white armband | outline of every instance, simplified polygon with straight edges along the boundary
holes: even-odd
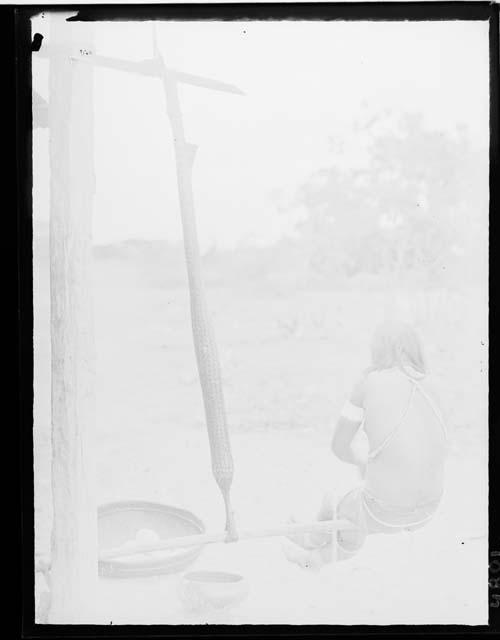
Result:
[[[364,409],[353,404],[348,400],[344,405],[344,406],[341,412],[341,416],[350,421],[355,422],[362,422],[364,417]]]

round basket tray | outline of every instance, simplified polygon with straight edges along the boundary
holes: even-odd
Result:
[[[164,504],[141,501],[123,501],[100,506],[98,510],[98,529],[99,551],[119,547],[134,539],[138,532],[142,530],[152,531],[161,539],[199,534],[205,532],[205,527],[202,521],[190,511]],[[182,548],[138,554],[113,559],[99,560],[99,575],[103,577],[120,578],[130,578],[175,573],[181,571],[191,564],[200,554],[202,546],[183,549]]]

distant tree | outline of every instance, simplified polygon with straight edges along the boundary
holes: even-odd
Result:
[[[386,113],[366,123],[357,122],[351,134],[355,141],[364,141],[366,160],[357,168],[342,169],[334,164],[317,172],[298,190],[297,201],[306,208],[308,216],[297,228],[309,253],[309,265],[312,273],[326,277],[336,274],[382,273],[400,277],[409,272],[418,272],[434,282],[439,281],[448,264],[456,264],[458,255],[464,264],[484,239],[486,224],[487,172],[484,162],[485,154],[473,148],[464,129],[453,134],[427,128],[421,116],[410,114],[397,119],[391,114]],[[336,140],[336,147],[342,151],[342,141]]]

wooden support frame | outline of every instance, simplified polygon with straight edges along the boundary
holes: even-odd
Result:
[[[101,553],[100,559],[108,559],[146,552],[230,541],[297,534],[307,532],[332,532],[350,526],[344,521],[336,520],[303,524],[291,524],[236,533],[229,495],[233,471],[216,346],[203,287],[192,191],[191,176],[196,148],[185,140],[178,91],[178,82],[239,95],[245,94],[233,85],[173,70],[165,66],[155,42],[155,58],[135,62],[94,55],[91,28],[86,24],[85,43],[81,38],[75,48],[74,27],[59,14],[52,17],[51,44],[37,54],[50,59],[50,106],[49,111],[51,186],[50,236],[52,383],[52,461],[53,523],[51,558],[44,566],[50,566],[51,602],[49,621],[54,624],[88,622],[93,609],[98,567],[97,532],[97,509],[91,451],[95,425],[94,404],[94,353],[92,308],[90,291],[92,210],[94,189],[92,95],[93,65],[162,79],[167,109],[173,132],[185,249],[190,288],[193,334],[208,423],[214,476],[223,495],[226,514],[226,531],[160,541],[153,545],[142,545],[131,550],[111,549]],[[214,431],[226,445],[222,453],[216,451]]]
[[[94,191],[93,138],[93,101],[92,82],[94,65],[162,79],[167,99],[167,108],[174,134],[178,179],[190,289],[194,340],[208,423],[214,475],[224,498],[228,539],[237,539],[229,495],[233,469],[229,438],[226,425],[221,380],[214,336],[203,289],[191,187],[191,173],[195,147],[184,141],[181,113],[177,95],[177,83],[183,82],[197,86],[242,95],[241,91],[232,85],[166,68],[155,43],[155,58],[135,62],[94,55],[92,26],[66,22],[67,15],[58,13],[51,16],[50,44],[45,44],[36,54],[50,61],[49,151],[51,172],[50,239],[52,383],[52,469],[53,523],[50,566],[51,598],[49,621],[53,623],[75,623],[84,620],[91,608],[97,577],[97,509],[91,451],[94,432],[94,353],[90,277],[92,201]],[[214,429],[226,439],[222,455],[214,455]]]
[[[235,541],[238,537],[230,497],[230,492],[234,469],[229,435],[227,426],[221,374],[216,342],[203,284],[192,188],[192,170],[197,146],[186,142],[178,91],[178,83],[184,83],[209,89],[239,95],[245,94],[235,86],[212,79],[174,70],[166,66],[157,45],[156,34],[153,30],[153,41],[154,57],[140,61],[128,61],[105,56],[98,56],[90,49],[80,49],[72,59],[77,62],[160,79],[163,85],[166,102],[166,109],[173,135],[185,254],[189,285],[193,339],[203,397],[211,454],[213,475],[223,497],[226,520],[227,541]]]

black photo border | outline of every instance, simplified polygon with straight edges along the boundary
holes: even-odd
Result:
[[[20,477],[19,544],[20,564],[14,571],[21,575],[15,635],[24,638],[125,638],[198,637],[249,637],[268,634],[284,637],[369,637],[434,635],[452,637],[490,636],[500,634],[500,513],[497,470],[500,466],[499,436],[497,431],[498,407],[493,384],[496,362],[496,346],[491,336],[497,314],[493,277],[500,200],[499,85],[499,4],[480,2],[459,2],[233,3],[45,5],[0,5],[0,26],[2,37],[3,108],[8,117],[4,124],[4,218],[9,225],[5,244],[16,252],[10,265],[14,265],[15,292],[13,325],[17,339],[14,360],[16,386],[14,411],[18,428],[14,446],[19,453]],[[33,357],[32,156],[31,17],[43,11],[78,12],[71,20],[93,21],[164,20],[229,20],[408,21],[478,20],[489,21],[490,123],[489,294],[489,534],[489,624],[481,626],[446,625],[351,625],[237,625],[198,626],[140,625],[40,625],[34,623],[34,570],[33,407]],[[16,242],[11,242],[10,233],[15,234]]]

